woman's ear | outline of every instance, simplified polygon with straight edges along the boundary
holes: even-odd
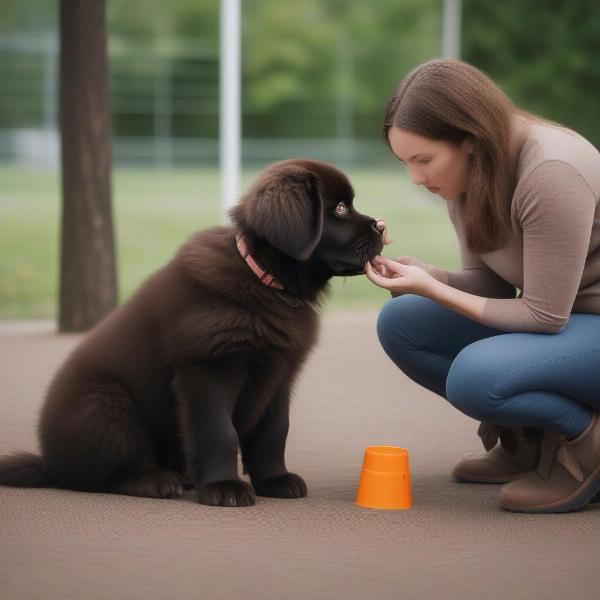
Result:
[[[472,136],[468,135],[467,135],[462,142],[464,147],[466,147],[467,153],[469,154],[473,154],[474,150],[474,141]]]

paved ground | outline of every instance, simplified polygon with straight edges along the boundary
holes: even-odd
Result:
[[[56,490],[0,488],[0,596],[5,600],[30,598],[90,600],[112,598],[143,599],[243,599],[365,598],[532,599],[597,598],[600,585],[597,544],[600,537],[600,504],[568,515],[519,515],[500,510],[497,500],[498,486],[456,484],[448,474],[458,456],[467,451],[480,451],[475,422],[457,412],[442,399],[412,383],[390,363],[380,349],[374,331],[375,313],[335,312],[324,319],[320,343],[306,365],[294,395],[287,459],[288,467],[304,476],[309,486],[309,497],[298,500],[258,499],[256,506],[240,509],[205,507],[195,503],[192,491],[179,500],[157,500]],[[0,455],[17,449],[36,450],[36,419],[46,384],[79,336],[54,334],[52,323],[0,323]],[[353,504],[364,447],[375,444],[398,445],[409,449],[414,508],[403,511],[372,511]]]

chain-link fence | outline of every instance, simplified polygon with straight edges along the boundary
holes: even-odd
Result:
[[[182,165],[217,165],[219,157],[218,120],[219,100],[219,50],[211,44],[177,38],[153,45],[111,38],[109,45],[111,105],[113,132],[113,155],[115,164],[135,164],[163,167]],[[0,160],[40,167],[54,167],[59,163],[60,147],[57,130],[59,85],[58,76],[59,52],[57,34],[31,35],[0,36],[0,76],[3,92],[0,96]],[[242,156],[245,165],[261,164],[292,156],[307,156],[347,166],[355,164],[376,164],[389,159],[383,143],[377,139],[359,139],[353,135],[352,103],[348,99],[352,92],[352,49],[346,45],[339,45],[339,66],[345,82],[332,106],[323,106],[320,114],[300,112],[294,116],[305,120],[307,137],[242,137]],[[252,124],[251,130],[260,130],[253,115],[245,111],[243,118]]]

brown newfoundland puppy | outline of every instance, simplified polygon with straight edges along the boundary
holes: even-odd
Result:
[[[331,165],[307,160],[291,160],[277,163],[265,170],[231,214],[234,226],[215,228],[194,234],[169,263],[149,278],[131,298],[92,329],[68,358],[50,384],[40,418],[39,429],[42,457],[21,453],[0,458],[0,485],[51,487],[162,498],[180,497],[184,488],[194,485],[201,504],[228,506],[252,506],[256,495],[285,498],[305,497],[307,490],[302,478],[286,469],[284,458],[291,388],[302,364],[317,337],[317,303],[331,276],[361,274],[365,263],[381,251],[385,224],[357,212],[353,205],[353,190],[345,175]],[[237,467],[238,447],[252,486],[239,478]]]

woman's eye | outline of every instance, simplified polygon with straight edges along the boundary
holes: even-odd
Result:
[[[425,165],[429,163],[430,161],[430,159],[426,159],[428,160],[422,160],[418,161],[419,163],[420,164]]]
[[[344,203],[340,202],[341,203],[338,203],[335,209],[335,212],[339,215],[345,215],[347,211],[348,210],[346,205]]]

